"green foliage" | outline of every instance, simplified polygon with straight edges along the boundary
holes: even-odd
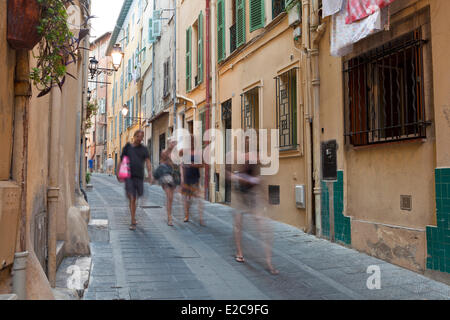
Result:
[[[99,106],[97,100],[93,101],[95,102],[88,101],[86,108],[86,118],[85,122],[86,128],[87,129],[91,128],[92,126],[91,116],[96,115],[97,115]]]
[[[91,173],[87,171],[86,174],[85,178],[86,180],[86,184],[89,184],[91,179]]]
[[[30,77],[37,89],[41,92],[38,97],[48,94],[54,86],[58,86],[61,90],[67,76],[75,77],[67,72],[67,66],[72,63],[76,63],[78,59],[77,54],[79,49],[84,49],[79,46],[81,41],[88,33],[88,29],[81,29],[77,39],[70,30],[67,22],[68,16],[66,9],[66,5],[73,4],[73,0],[37,0],[41,7],[41,17],[38,31],[42,38],[39,45],[39,53],[35,57],[37,60],[37,66],[31,70]]]

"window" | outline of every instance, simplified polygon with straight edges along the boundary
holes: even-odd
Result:
[[[195,86],[196,86],[203,82],[203,53],[204,49],[203,42],[203,32],[204,28],[203,23],[203,14],[201,11],[198,18],[198,29],[197,56],[197,78],[196,76]]]
[[[129,39],[130,27],[129,24],[126,28],[126,45],[130,44],[129,43]]]
[[[130,83],[131,85],[132,79],[132,60],[131,57],[128,61],[128,65],[127,74],[128,83]]]
[[[225,35],[225,9],[224,0],[218,0],[217,5],[217,41],[218,49],[217,47],[218,57],[218,62],[220,62],[224,60],[226,56]]]
[[[164,64],[164,83],[163,92],[163,96],[166,97],[169,95],[170,89],[170,57]]]
[[[189,27],[186,31],[186,91],[191,91],[191,87],[192,61],[191,49],[192,45],[192,27]]]
[[[159,136],[159,156],[161,159],[161,154],[165,149],[165,143],[166,139],[165,137],[165,133],[164,133]]]
[[[277,120],[277,127],[279,130],[279,143],[280,149],[289,149],[297,147],[297,69],[292,69],[281,75],[276,78],[276,86]]]
[[[285,3],[288,1],[284,0],[272,0],[272,19],[274,19],[283,12],[284,12],[285,8]]]
[[[366,53],[344,62],[345,93],[346,97],[345,134],[351,144],[356,146],[422,137],[426,137],[426,127],[424,99],[423,61],[422,52],[425,41],[421,40],[421,32],[417,30]]]
[[[265,23],[265,1],[263,0],[250,0],[250,32],[251,32],[264,27]]]
[[[239,47],[245,43],[246,39],[246,15],[245,6],[246,2],[243,0],[236,0],[236,46]]]
[[[252,129],[259,129],[259,88],[257,87],[241,95],[241,126],[243,130]]]
[[[231,0],[232,12],[232,24],[230,28],[230,53],[234,52],[235,51],[237,47],[236,38],[236,0]]]

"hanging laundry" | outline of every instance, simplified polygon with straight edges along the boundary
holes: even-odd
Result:
[[[346,24],[346,10],[341,10],[339,13],[332,16],[331,41],[330,48],[331,46],[331,56],[344,56],[352,52],[353,48],[353,44],[371,35],[384,29],[384,27],[388,20],[388,8],[383,8],[385,9],[378,10],[367,18],[350,24]],[[346,5],[350,0],[344,0]]]
[[[394,0],[348,0],[346,8],[347,12],[346,20],[346,24],[350,24],[365,18],[373,14],[379,10],[391,4]]]
[[[325,18],[325,17],[333,15],[339,12],[343,9],[344,0],[323,0],[322,5],[322,17]]]

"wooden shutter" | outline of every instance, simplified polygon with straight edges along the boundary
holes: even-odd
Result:
[[[192,67],[191,52],[191,45],[192,47],[191,41],[192,29],[193,28],[189,27],[186,32],[186,91],[190,91],[191,89],[191,76],[192,72],[191,71]]]
[[[264,0],[250,0],[250,32],[264,27],[265,23],[265,5]]]
[[[226,55],[225,36],[225,14],[224,1],[222,0],[218,0],[217,7],[217,23],[218,41],[217,39],[218,45],[218,62],[220,62],[225,59]]]
[[[203,42],[204,44],[203,37],[203,14],[201,11],[198,20],[198,59],[197,63],[198,67],[197,73],[198,79],[198,84],[202,82],[203,82],[203,53],[204,49]]]
[[[153,20],[151,17],[149,20],[148,37],[148,43],[151,44],[155,41],[155,38],[153,34]]]
[[[246,40],[246,29],[245,8],[245,0],[236,0],[236,43],[237,47],[238,47],[244,44]]]

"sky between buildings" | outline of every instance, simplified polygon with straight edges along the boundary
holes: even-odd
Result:
[[[105,33],[109,31],[113,31],[116,22],[122,6],[124,0],[92,0],[91,15],[96,16],[91,21],[92,26],[90,42],[92,42],[96,39],[101,36]]]

